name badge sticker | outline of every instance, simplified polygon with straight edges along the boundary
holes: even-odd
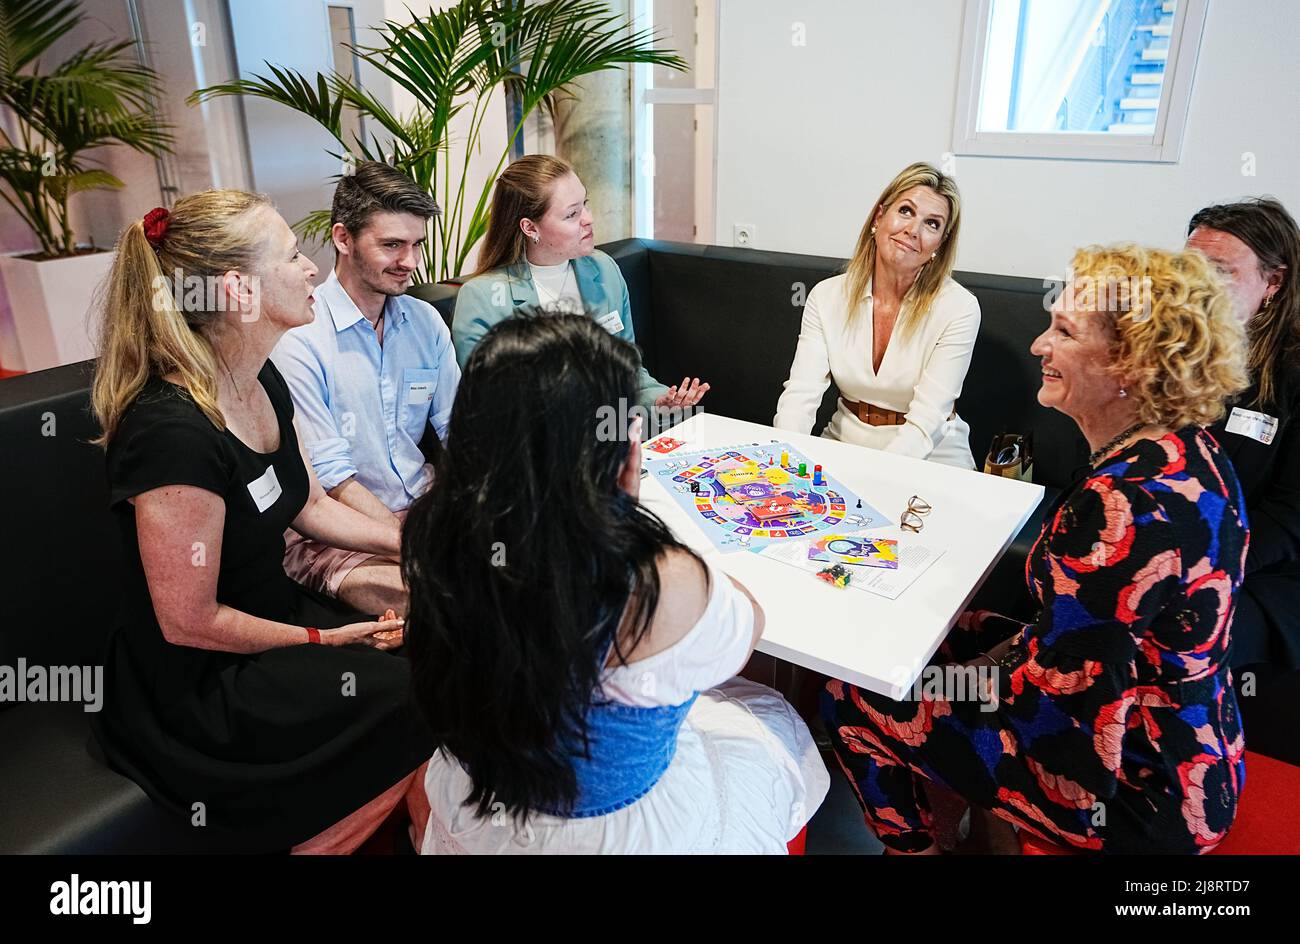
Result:
[[[618,311],[610,311],[608,314],[596,320],[598,325],[612,334],[617,334],[624,329],[624,324]]]
[[[1278,425],[1278,419],[1265,413],[1234,407],[1225,426],[1226,431],[1254,439],[1266,445],[1272,444]]]
[[[264,473],[246,486],[259,513],[263,513],[275,503],[282,493],[282,489],[275,471],[275,467],[271,464]]]
[[[422,405],[431,402],[434,390],[434,381],[416,381],[409,383],[406,401],[407,405]]]

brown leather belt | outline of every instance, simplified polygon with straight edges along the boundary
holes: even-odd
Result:
[[[841,396],[842,402],[856,415],[861,422],[874,426],[892,426],[903,425],[906,421],[906,414],[882,408],[869,403],[860,403]],[[957,418],[954,410],[947,419],[951,420]]]
[[[901,425],[906,422],[906,414],[881,408],[873,404],[852,401],[845,397],[841,397],[842,402],[864,423],[874,426],[892,426]]]

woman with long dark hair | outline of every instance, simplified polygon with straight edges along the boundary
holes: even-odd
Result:
[[[583,315],[545,314],[509,318],[490,329],[468,358],[433,490],[414,504],[404,529],[402,561],[411,597],[407,626],[415,698],[431,726],[438,747],[425,778],[432,816],[422,844],[425,852],[781,852],[821,802],[829,779],[805,725],[777,692],[732,676],[745,664],[763,628],[763,612],[744,588],[676,541],[663,522],[640,505],[640,418],[627,422],[625,404],[636,396],[639,360],[635,349]]]

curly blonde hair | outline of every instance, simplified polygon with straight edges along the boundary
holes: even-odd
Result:
[[[1246,332],[1235,316],[1230,298],[1218,275],[1200,252],[1148,249],[1131,243],[1108,246],[1090,246],[1077,251],[1071,265],[1078,306],[1109,315],[1115,338],[1111,371],[1123,380],[1141,421],[1173,429],[1209,425],[1224,417],[1226,400],[1248,387]]]

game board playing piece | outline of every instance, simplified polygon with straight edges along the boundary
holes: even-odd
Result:
[[[690,491],[693,493],[698,493],[700,490],[700,486],[698,482],[692,481],[690,484]]]
[[[813,484],[816,486],[824,486],[825,482],[823,478],[821,465],[815,465],[814,470],[814,475]]]
[[[800,463],[798,470],[799,477],[807,477],[807,463]]]
[[[789,467],[789,454],[787,450],[783,450],[781,456],[781,463],[782,467]]]
[[[848,585],[851,579],[850,572],[841,565],[837,564],[820,571],[816,575],[817,579],[822,580],[834,586],[842,588]]]
[[[862,504],[861,499],[858,499],[856,504],[856,508],[862,508]]]

